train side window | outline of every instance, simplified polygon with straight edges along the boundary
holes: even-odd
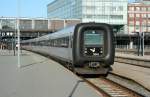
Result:
[[[39,42],[40,46],[43,46],[43,41],[41,41]]]
[[[49,40],[46,40],[47,46],[49,46]]]
[[[63,47],[67,47],[66,41],[66,37],[64,37],[63,40]]]
[[[49,40],[48,43],[49,46],[51,46],[51,40]]]
[[[60,47],[65,47],[65,38],[61,38],[60,41]]]
[[[54,47],[58,46],[57,45],[57,41],[58,40],[54,39]]]
[[[63,44],[62,42],[63,47],[68,47],[69,39],[69,37],[64,37],[63,40]]]
[[[58,46],[61,47],[67,47],[68,46],[67,41],[67,37],[63,37],[63,38],[56,39],[58,40]]]
[[[52,45],[54,48],[54,40],[52,40]]]
[[[68,47],[69,45],[69,37],[62,37],[64,38],[55,39],[47,41],[46,45],[48,43],[49,46],[58,47]]]
[[[67,37],[66,40],[66,45],[68,48],[69,44],[69,37]]]
[[[62,38],[58,39],[58,47],[60,47],[62,43]]]
[[[63,38],[60,38],[59,41],[59,47],[63,47]]]
[[[42,46],[43,46],[47,45],[45,44],[45,40],[42,41]]]
[[[72,44],[70,44],[72,49],[73,45],[73,35],[70,40],[72,41],[70,43]]]

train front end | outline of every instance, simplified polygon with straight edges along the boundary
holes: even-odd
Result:
[[[75,71],[80,74],[107,74],[111,67],[111,66],[114,62],[114,52],[115,54],[113,39],[113,32],[111,27],[110,26],[110,25],[102,23],[83,23],[78,25],[77,24],[74,35],[75,36],[73,40],[73,49],[74,57],[73,55],[74,61]]]

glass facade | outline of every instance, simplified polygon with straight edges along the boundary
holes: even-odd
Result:
[[[39,18],[20,18],[19,21],[19,26],[21,31],[27,31],[34,30],[39,31],[37,30],[42,31],[48,31],[46,30],[52,31],[56,31],[61,29],[65,27],[65,26],[69,26],[74,25],[81,22],[80,19],[55,19]],[[13,18],[9,17],[1,17],[0,20],[0,30],[3,29],[7,30],[6,29],[12,30],[16,29],[17,22],[17,18],[13,17],[15,18],[11,17]]]
[[[15,29],[16,19],[14,19],[8,18],[10,19],[6,18],[4,19],[0,19],[0,29]]]
[[[37,30],[48,30],[48,20],[36,20],[34,23],[34,29]]]
[[[137,2],[141,2],[145,4],[150,5],[150,0],[134,0]]]
[[[48,11],[48,17],[51,18],[61,18],[66,19],[75,18],[75,17],[79,19],[83,18],[82,17],[82,13],[81,15],[82,9],[81,7],[82,3],[81,4],[82,0],[55,0],[55,1],[51,3],[47,6],[48,8],[47,13]]]
[[[35,19],[25,18],[20,18],[19,20],[19,24],[20,30],[48,30],[48,24],[49,20],[47,19],[37,19],[39,18]],[[0,29],[16,29],[17,21],[17,19],[15,18],[0,18]]]
[[[20,29],[23,30],[31,30],[32,28],[32,20],[21,19],[20,22]]]
[[[150,32],[150,12],[149,14],[150,10],[149,12],[150,8],[150,5],[149,5],[142,3],[132,3],[128,5],[128,31],[129,33],[136,32]]]
[[[81,19],[83,23],[84,22],[98,22],[107,23],[115,25],[126,25],[127,23],[127,4],[128,0],[55,0],[55,1],[47,5],[47,12],[48,18],[53,18],[70,19]]]

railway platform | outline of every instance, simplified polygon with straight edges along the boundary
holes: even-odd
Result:
[[[145,60],[150,61],[150,55],[140,56],[134,55],[136,54],[130,54],[120,53],[116,53],[115,52],[116,56],[120,57],[129,58],[140,60],[144,60],[147,61]]]
[[[139,56],[132,54],[118,53],[116,53],[115,56],[115,61],[118,62],[122,62],[123,63],[135,65],[143,67],[150,68],[150,55],[140,56]]]
[[[119,75],[128,79],[130,79],[138,83],[144,87],[148,90],[150,91],[150,56],[137,56],[128,54],[116,53],[116,56],[119,57],[123,58],[122,60],[120,59],[116,61],[112,67],[113,69],[112,73]],[[125,61],[122,61],[123,60]]]
[[[133,65],[124,63],[121,63],[115,62],[113,66],[112,65],[113,71],[111,71],[112,73],[123,77],[134,81],[141,85],[145,88],[150,91],[150,68]]]
[[[14,56],[12,51],[8,51],[6,50],[4,51],[0,51],[0,97],[102,97],[102,95],[100,94],[94,89],[87,84],[86,83],[71,72],[62,66],[58,63],[37,54],[26,51],[22,51],[21,58],[21,63],[19,67],[17,64],[17,56]]]

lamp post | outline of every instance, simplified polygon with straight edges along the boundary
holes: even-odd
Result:
[[[10,32],[10,34],[11,40],[10,38],[11,42],[11,50],[13,50],[13,32]]]
[[[6,32],[7,40],[7,44],[9,52],[10,54],[10,52],[11,48],[10,50],[11,44],[10,40],[11,41],[11,32]],[[10,39],[9,38],[10,36]]]
[[[20,69],[20,30],[19,25],[20,21],[19,23],[20,15],[20,0],[18,0],[18,5],[17,3],[18,7],[17,10],[18,8],[18,12],[17,25],[17,42],[18,54],[17,52],[18,60],[18,66]]]
[[[144,32],[139,33],[141,32],[137,32],[138,38],[138,43],[137,41],[138,49],[137,47],[138,51],[138,56],[141,56],[139,55],[144,56],[144,35],[145,37]]]
[[[145,33],[143,31],[141,36],[142,40],[142,56],[144,56],[144,51],[145,53],[144,48],[145,50],[144,45],[144,41]]]
[[[137,55],[140,56],[140,52],[141,42],[141,36],[139,32],[133,32],[136,33],[137,37]]]

